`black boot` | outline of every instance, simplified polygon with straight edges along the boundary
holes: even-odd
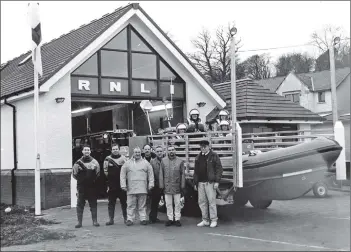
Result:
[[[115,207],[113,206],[109,206],[108,208],[109,220],[106,224],[107,226],[109,225],[113,225],[114,223],[114,219]]]
[[[98,227],[100,226],[98,222],[97,221],[97,208],[92,208],[91,211],[92,216],[93,226]]]
[[[76,227],[74,228],[81,228],[82,226],[83,213],[83,209],[82,209],[79,207],[77,207],[76,212],[77,210],[77,214],[78,224],[74,226]]]

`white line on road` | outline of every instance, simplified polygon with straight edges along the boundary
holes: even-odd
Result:
[[[250,240],[265,242],[272,243],[288,245],[296,246],[301,247],[306,247],[311,248],[328,250],[337,251],[347,251],[349,250],[340,249],[336,249],[319,246],[307,245],[291,243],[287,242],[277,241],[267,240],[256,238],[247,237],[230,235],[214,233],[207,233],[208,235],[217,236],[229,237],[234,238]]]
[[[341,217],[322,217],[325,218],[333,219],[346,220],[350,220],[350,217],[343,217],[345,218]]]

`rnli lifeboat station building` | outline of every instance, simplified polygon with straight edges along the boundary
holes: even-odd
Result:
[[[41,170],[41,191],[42,209],[70,204],[70,192],[72,157],[72,138],[90,132],[98,132],[106,130],[125,129],[133,130],[137,135],[145,135],[150,133],[147,118],[138,103],[143,100],[150,100],[154,107],[149,113],[152,129],[155,134],[159,128],[167,127],[165,108],[167,106],[172,115],[171,125],[185,121],[190,110],[197,107],[203,122],[213,110],[226,108],[225,97],[209,83],[205,79],[184,54],[168,37],[138,4],[130,4],[42,45],[43,76],[39,77],[39,112],[40,116],[39,131]],[[1,66],[1,203],[34,206],[34,172],[35,166],[34,133],[33,65],[31,61],[31,53],[27,52]],[[165,106],[164,100],[172,102]]]

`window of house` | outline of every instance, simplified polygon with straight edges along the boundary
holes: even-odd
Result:
[[[300,101],[300,94],[298,93],[295,93],[291,94],[287,94],[284,96],[290,100],[295,103],[299,103]]]
[[[325,92],[318,92],[318,102],[323,103],[325,102]]]
[[[134,51],[151,52],[152,52],[149,47],[145,44],[139,36],[132,30],[131,33],[131,50]]]

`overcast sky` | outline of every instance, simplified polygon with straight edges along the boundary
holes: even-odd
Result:
[[[225,25],[229,22],[235,22],[238,30],[237,36],[241,38],[243,43],[241,50],[257,49],[300,45],[309,42],[311,33],[316,30],[320,30],[327,25],[341,26],[345,34],[350,38],[350,1],[318,1],[274,2],[264,1],[258,2],[200,1],[196,2],[184,1],[173,2],[139,1],[140,5],[163,30],[170,32],[177,45],[186,53],[194,51],[191,41],[203,27],[213,30],[220,25]],[[42,32],[43,42],[47,42],[102,16],[113,11],[117,8],[129,3],[125,1],[87,1],[83,2],[73,1],[42,1],[40,5]],[[27,2],[1,1],[1,64],[30,50],[31,32],[27,22]],[[275,60],[281,53],[309,51],[315,57],[316,51],[310,46],[265,51],[240,53],[240,57],[244,59],[255,53],[269,53]]]

